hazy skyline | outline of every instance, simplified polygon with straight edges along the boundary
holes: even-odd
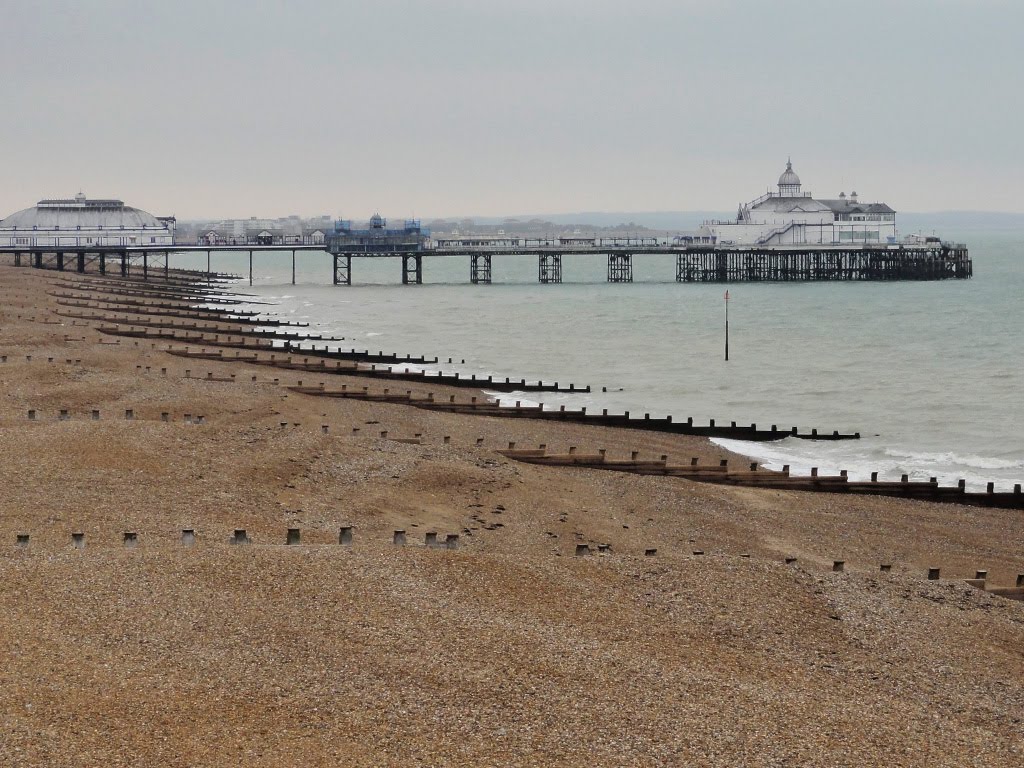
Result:
[[[110,0],[44,3],[0,0],[7,35],[0,52],[7,117],[0,128],[4,162],[0,217],[52,196],[115,196],[151,212],[189,218],[331,214],[359,218],[378,210],[392,217],[488,216],[581,211],[731,210],[773,185],[790,154],[806,189],[826,198],[856,189],[863,200],[884,200],[900,211],[961,210],[1024,211],[1024,177],[1019,148],[1024,112],[1019,92],[1024,66],[1019,40],[1024,4],[1007,0],[906,0],[841,3],[724,1],[460,0],[348,2],[309,0],[259,3],[183,1],[155,4]]]

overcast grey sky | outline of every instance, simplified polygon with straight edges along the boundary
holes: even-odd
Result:
[[[1024,3],[1019,0],[770,0],[364,0],[230,1],[0,0],[3,27],[0,216],[57,195],[115,196],[152,212],[185,218],[330,213],[360,218],[376,210],[392,216],[491,215],[573,211],[730,210],[775,182],[789,153],[808,190],[829,197],[852,189],[905,211],[956,209],[1024,211],[1024,97]]]

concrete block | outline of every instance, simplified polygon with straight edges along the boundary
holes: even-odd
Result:
[[[229,541],[234,545],[247,545],[251,544],[251,539],[249,538],[245,529],[235,529]]]

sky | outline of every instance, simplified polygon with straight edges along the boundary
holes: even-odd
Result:
[[[973,210],[1024,212],[1024,98],[1024,3],[1019,0],[618,0],[262,0],[258,3],[210,0],[0,0],[4,31],[1,44],[0,217],[47,197],[116,197],[150,212],[184,219],[325,214],[357,218],[379,211],[394,218],[521,215],[581,211],[729,211],[775,184],[789,155],[807,190],[825,198],[856,190],[864,201],[882,200],[902,211]]]

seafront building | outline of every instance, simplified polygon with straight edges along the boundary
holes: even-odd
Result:
[[[697,233],[720,245],[791,246],[807,245],[880,245],[896,243],[896,212],[886,203],[861,203],[855,191],[848,196],[842,191],[836,199],[817,199],[809,192],[802,191],[801,180],[788,160],[785,170],[779,178],[776,192],[770,191],[755,200],[739,206],[735,220],[724,221],[716,220],[706,221]]]
[[[319,245],[324,243],[332,224],[329,216],[322,216],[316,219],[304,220],[295,215],[284,218],[268,219],[253,217],[246,219],[227,219],[200,227],[196,234],[196,242],[205,245],[281,245],[290,244]]]
[[[22,247],[26,250],[66,247],[71,248],[117,246],[168,246],[174,242],[175,218],[170,216],[158,217],[139,209],[127,206],[119,199],[89,199],[81,192],[71,199],[41,199],[35,206],[15,213],[0,221],[0,246]]]

